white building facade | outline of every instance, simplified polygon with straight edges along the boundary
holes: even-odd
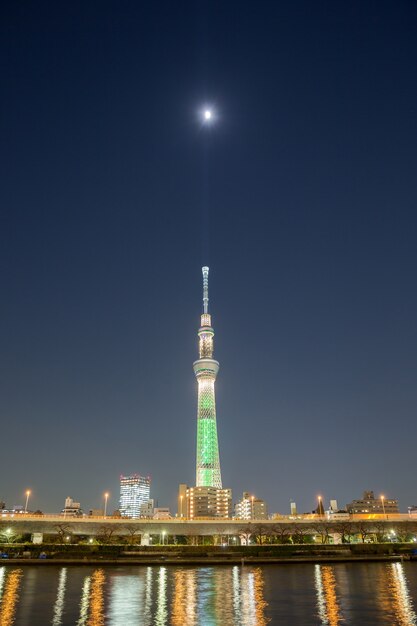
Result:
[[[250,495],[248,492],[244,492],[242,498],[235,506],[235,517],[239,519],[250,520],[256,520],[267,519],[268,515],[267,509],[265,501]]]
[[[146,477],[135,474],[133,475],[120,477],[120,495],[119,510],[122,517],[137,518],[141,517],[141,507],[148,505],[150,498],[150,477]]]

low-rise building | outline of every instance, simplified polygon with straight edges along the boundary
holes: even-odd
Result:
[[[94,509],[90,509],[89,512],[89,516],[92,517],[103,517],[104,515],[104,509],[100,508],[96,508]]]
[[[189,519],[208,518],[230,518],[232,511],[232,490],[213,487],[191,487],[186,489],[186,506],[187,516]]]
[[[75,502],[70,496],[65,499],[65,505],[61,512],[65,517],[73,517],[82,516],[83,513],[79,502]]]
[[[346,505],[346,510],[352,514],[364,514],[368,513],[372,514],[392,514],[399,513],[398,504],[398,499],[388,499],[383,496],[375,498],[373,490],[370,491],[364,491],[362,499],[354,500]]]
[[[153,519],[160,520],[167,519],[171,519],[170,509],[167,507],[155,507],[153,517]]]
[[[151,499],[147,501],[147,502],[140,505],[140,518],[152,518],[154,515],[154,501],[155,500]]]
[[[239,519],[252,520],[256,520],[267,519],[268,517],[267,507],[265,501],[247,493],[249,492],[244,492],[242,498],[235,506],[235,517]]]

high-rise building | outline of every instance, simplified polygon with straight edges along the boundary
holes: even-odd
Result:
[[[217,431],[215,395],[215,383],[220,364],[213,357],[214,348],[213,343],[214,331],[211,325],[211,316],[208,311],[208,281],[209,267],[203,267],[203,312],[201,316],[201,324],[198,332],[199,340],[199,359],[193,365],[198,384],[197,442],[196,467],[196,487],[211,487],[222,488]]]
[[[150,477],[144,477],[136,474],[129,476],[120,476],[120,497],[119,510],[122,517],[139,518],[141,514],[141,507],[148,504],[150,493]]]

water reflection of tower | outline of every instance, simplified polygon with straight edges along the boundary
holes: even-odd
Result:
[[[264,583],[262,570],[258,568],[252,569],[235,566],[231,568],[221,568],[179,569],[175,571],[171,613],[173,626],[195,626],[199,624],[239,624],[239,626],[266,626],[270,620],[264,615],[267,604],[264,598]]]

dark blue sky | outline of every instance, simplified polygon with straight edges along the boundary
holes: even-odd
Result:
[[[117,507],[119,473],[139,472],[153,476],[152,496],[174,508],[178,483],[195,481],[196,385],[191,364],[197,356],[197,332],[201,307],[201,264],[210,264],[210,297],[220,370],[216,391],[223,485],[233,487],[235,499],[246,489],[267,500],[270,510],[285,512],[292,497],[303,511],[312,509],[317,492],[344,504],[367,488],[399,498],[402,509],[417,502],[414,466],[417,430],[416,164],[417,160],[417,5],[411,1],[298,2],[3,2],[0,15],[1,113],[0,259],[1,269],[0,346],[0,496],[10,505],[23,502],[25,488],[33,489],[32,507],[57,511],[69,494],[86,508],[100,505],[102,492],[111,490],[110,508]],[[208,135],[197,120],[197,112],[206,101],[215,104],[219,119]],[[204,211],[209,212],[210,234],[203,233]]]

